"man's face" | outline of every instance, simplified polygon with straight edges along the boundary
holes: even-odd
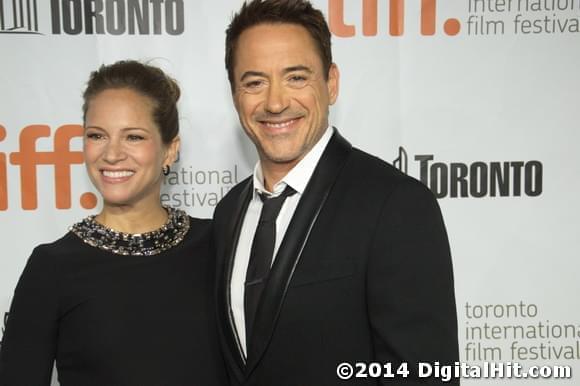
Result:
[[[338,92],[338,70],[333,63],[326,81],[322,63],[314,41],[304,27],[292,24],[260,24],[246,30],[240,35],[235,53],[234,82],[233,98],[242,126],[257,148],[263,167],[280,167],[287,172],[298,163],[318,141],[328,126],[328,107],[335,102]]]

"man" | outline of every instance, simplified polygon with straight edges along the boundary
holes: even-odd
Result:
[[[218,260],[218,311],[221,340],[232,385],[279,386],[374,385],[391,383],[399,385],[440,384],[436,378],[419,379],[416,369],[419,362],[448,364],[458,360],[456,315],[451,262],[446,233],[436,201],[426,187],[377,158],[354,148],[328,123],[328,110],[338,97],[339,72],[331,57],[330,32],[322,14],[305,0],[255,0],[242,6],[228,27],[226,41],[226,63],[234,101],[243,128],[256,147],[259,157],[253,176],[234,187],[215,209],[215,238]],[[348,382],[348,369],[336,367],[343,362],[350,362],[356,372]],[[371,361],[380,363],[380,377],[369,371]]]

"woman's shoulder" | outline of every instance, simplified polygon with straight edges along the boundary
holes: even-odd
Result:
[[[188,215],[189,225],[188,223],[189,228],[187,234],[184,238],[190,243],[204,243],[210,239],[211,233],[211,220],[193,217]]]
[[[208,230],[211,228],[212,220],[210,219],[201,218],[193,217],[188,215],[190,224],[190,228],[194,230]]]
[[[70,259],[67,258],[72,250],[76,247],[74,237],[69,231],[64,236],[52,242],[40,244],[35,247],[28,258],[23,272],[22,277],[30,280],[43,281],[49,278],[53,278],[59,274]]]
[[[43,243],[36,246],[33,251],[30,258],[32,260],[38,260],[45,261],[48,259],[54,260],[59,260],[63,257],[80,249],[81,245],[77,237],[70,231],[69,231],[60,238],[50,243]]]
[[[79,233],[79,229],[86,221],[86,219],[73,225],[66,234],[53,242],[40,244],[35,247],[30,258],[32,264],[50,264],[65,265],[69,262],[74,261],[78,262],[79,257],[103,253],[97,248],[91,247],[91,242],[83,239],[83,235]],[[185,244],[202,246],[207,244],[211,236],[211,228],[212,220],[208,219],[198,218],[190,216],[183,212],[180,220],[187,219],[188,232],[182,238]]]
[[[57,239],[51,242],[45,243],[41,243],[34,248],[36,249],[50,253],[52,251],[56,251],[60,250],[64,248],[68,248],[76,244],[76,239],[73,234],[69,229],[64,235]]]

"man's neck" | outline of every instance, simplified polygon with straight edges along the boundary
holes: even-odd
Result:
[[[274,162],[260,155],[260,163],[259,161],[260,173],[257,175],[260,182],[267,191],[273,193],[274,187],[282,180],[286,178],[289,173],[294,174],[293,169],[300,168],[303,170],[297,175],[303,175],[303,177],[298,177],[299,181],[306,179],[306,183],[315,167],[327,143],[329,142],[333,132],[332,128],[328,127],[320,136],[309,150],[303,153],[301,157],[287,162]],[[299,165],[304,164],[304,166]]]
[[[280,181],[299,163],[300,159],[285,163],[275,163],[268,161],[261,160],[261,164],[262,172],[264,179],[264,185],[265,189],[269,192],[273,192],[273,187]]]

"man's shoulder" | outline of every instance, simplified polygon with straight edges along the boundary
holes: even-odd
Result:
[[[382,159],[357,148],[353,147],[350,159],[347,165],[352,171],[355,171],[367,179],[373,179],[388,180],[392,181],[414,179],[413,177],[409,176]]]
[[[381,204],[388,202],[395,206],[406,205],[431,205],[436,202],[436,198],[425,184],[381,159],[354,147],[351,155],[345,166],[339,186],[346,194],[356,198],[357,202],[365,202],[369,206]]]
[[[219,202],[216,207],[214,217],[221,212],[231,210],[238,203],[240,198],[246,191],[248,184],[251,184],[252,176],[251,174],[250,176],[240,182],[232,187],[224,196]]]
[[[343,176],[348,179],[348,185],[355,186],[364,187],[364,189],[355,189],[359,194],[380,197],[384,197],[397,190],[409,191],[414,191],[422,195],[431,196],[432,194],[428,188],[421,182],[415,178],[403,172],[394,166],[376,156],[372,155],[354,147],[345,168]]]

